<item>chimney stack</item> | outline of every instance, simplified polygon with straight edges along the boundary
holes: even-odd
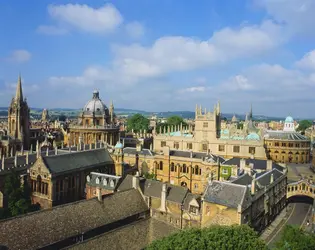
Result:
[[[5,170],[5,157],[3,155],[2,162],[2,170]]]
[[[40,154],[39,142],[37,140],[36,146],[36,150],[37,158],[39,158]]]
[[[164,182],[162,186],[161,197],[161,203],[160,210],[164,212],[166,212],[166,204],[167,188],[167,184],[165,183]]]
[[[92,143],[89,144],[89,149],[92,150]]]
[[[132,186],[134,189],[138,189],[140,185],[139,172],[137,171],[135,176],[132,176]]]
[[[13,147],[11,147],[11,157],[15,156],[14,155]]]
[[[58,147],[56,145],[55,150],[55,155],[59,154],[58,153]]]
[[[29,163],[29,152],[27,150],[26,155],[26,165],[30,164]]]
[[[271,173],[270,178],[270,183],[271,185],[274,181],[274,175],[275,174]]]
[[[256,179],[254,178],[252,179],[251,188],[251,194],[254,195],[256,190]]]
[[[190,154],[190,158],[193,158],[193,151],[191,149]]]
[[[266,167],[267,171],[271,171],[272,170],[272,166],[273,164],[272,160],[267,160],[267,166]]]
[[[69,154],[71,151],[71,146],[69,146]]]
[[[17,154],[15,154],[14,163],[14,167],[17,167]]]
[[[97,197],[99,202],[102,202],[102,195],[101,188],[99,187],[97,187]]]
[[[246,160],[242,158],[241,160],[240,158],[240,169],[241,171],[245,169],[246,165]]]
[[[49,148],[47,146],[46,151],[46,156],[50,155],[49,154]]]
[[[24,153],[24,148],[22,144],[21,149],[21,154],[23,157]]]

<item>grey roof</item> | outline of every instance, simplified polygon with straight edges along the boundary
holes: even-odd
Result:
[[[217,162],[219,158],[220,163],[224,162],[226,160],[220,156],[215,155],[211,154],[209,154],[201,152],[192,152],[192,158],[197,159],[203,159],[208,160],[213,162]],[[180,157],[191,158],[191,153],[190,151],[172,150],[170,152],[170,156]]]
[[[119,176],[112,175],[106,174],[101,173],[91,172],[89,176],[90,176],[90,180],[91,181],[87,182],[87,185],[95,187],[101,187],[102,189],[111,190],[116,190],[117,187],[120,182],[121,177]],[[98,178],[98,182],[97,184],[97,180]]]
[[[246,163],[246,165],[253,164],[253,169],[260,170],[266,170],[267,168],[267,160],[255,159],[245,159]],[[237,158],[235,157],[230,159],[229,159],[223,162],[222,164],[225,165],[235,165],[239,167],[240,167],[240,162],[241,158]],[[272,164],[272,168],[275,168],[281,171],[283,171],[283,167],[274,162]]]
[[[88,249],[93,250],[100,249],[123,250],[123,249],[134,250],[144,249],[148,244],[155,240],[162,238],[171,234],[179,230],[179,229],[172,226],[156,219],[151,218],[149,219],[141,220],[119,229],[103,234],[99,236],[83,242],[83,243],[74,245],[67,249],[80,250],[84,250]]]
[[[43,156],[43,160],[45,164],[52,173],[60,173],[66,171],[71,171],[80,169],[92,166],[96,166],[104,164],[113,163],[113,161],[107,149],[102,148],[102,149],[89,150],[85,151],[73,152],[66,154],[57,155],[49,156]]]
[[[6,220],[0,221],[0,240],[1,244],[6,246],[10,249],[36,249],[64,239],[73,236],[80,234],[101,226],[141,213],[146,212],[148,208],[141,195],[138,190],[133,189],[116,193],[104,197],[101,203],[96,198],[72,203],[40,211]]]
[[[270,182],[271,178],[271,174],[273,174],[273,177],[274,181],[275,181],[281,177],[282,175],[283,177],[283,173],[282,173],[276,169],[271,170],[273,171],[266,172],[257,177],[256,175],[256,178],[257,182],[262,186],[264,187],[269,185],[271,184]]]
[[[301,134],[297,132],[278,131],[276,131],[268,130],[266,135],[265,136],[266,139],[274,139],[283,140],[300,141],[310,141],[308,138]]]
[[[145,196],[160,198],[162,190],[163,182],[162,182],[155,180],[150,179],[140,178],[140,187],[142,191]],[[172,185],[168,183],[167,184],[167,189],[168,191],[166,199],[169,201],[182,204],[183,203],[185,198],[189,191],[188,188]],[[124,190],[128,189],[132,187],[132,180],[133,176],[131,175],[127,175],[120,185],[118,186],[117,190]]]
[[[252,181],[253,178],[249,175],[246,173],[242,175],[236,179],[237,180],[232,181],[232,183],[242,185],[250,185]]]
[[[194,198],[198,203],[200,207],[201,205],[201,196],[196,194],[188,193],[185,199],[184,204],[184,210],[188,211],[189,209],[189,204]]]
[[[127,147],[123,149],[124,154],[131,154],[136,155],[136,154],[149,156],[153,156],[154,154],[151,150],[147,149],[142,149],[141,151],[137,151],[137,149],[135,148],[129,147]]]
[[[208,184],[208,185],[205,191],[204,198],[207,202],[218,204],[233,208],[237,208],[239,204],[240,206],[241,204],[242,209],[246,209],[250,204],[251,203],[251,199],[249,191],[247,187],[248,186],[238,185],[233,183],[216,181],[212,181],[212,183]]]

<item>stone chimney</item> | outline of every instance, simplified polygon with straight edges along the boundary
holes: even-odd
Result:
[[[15,154],[14,161],[14,167],[17,167],[17,154]]]
[[[137,189],[141,186],[140,185],[139,172],[137,171],[135,176],[132,176],[132,188]]]
[[[270,178],[270,183],[271,185],[274,181],[274,175],[275,174],[271,173]]]
[[[24,148],[22,144],[21,149],[21,154],[23,157],[24,153]]]
[[[56,145],[55,150],[55,155],[59,154],[58,153],[58,147]]]
[[[162,212],[166,212],[166,204],[167,188],[167,184],[165,183],[164,182],[162,186],[161,197],[161,204],[160,209]]]
[[[246,160],[244,159],[240,159],[240,169],[241,171],[245,169],[246,165]]]
[[[97,197],[99,202],[102,202],[102,195],[101,188],[99,187],[97,187]]]
[[[27,150],[26,155],[26,165],[30,164],[29,163],[29,152]]]
[[[272,160],[267,160],[266,162],[267,164],[266,169],[267,171],[271,171],[272,170],[272,166],[273,164]]]
[[[89,144],[89,149],[92,150],[92,143]]]
[[[37,140],[36,149],[36,153],[38,159],[40,155],[40,150],[39,143]]]
[[[190,158],[193,158],[193,151],[190,151]]]
[[[254,159],[254,154],[251,154],[250,159]]]
[[[3,155],[2,162],[2,168],[0,169],[5,170],[5,157]]]
[[[252,179],[251,188],[251,194],[254,195],[256,190],[256,179],[254,178]]]
[[[71,146],[69,146],[69,154],[71,151]]]
[[[49,148],[47,146],[46,151],[46,156],[50,155],[49,154]]]

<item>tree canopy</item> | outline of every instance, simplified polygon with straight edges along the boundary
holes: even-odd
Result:
[[[183,119],[182,117],[175,115],[168,117],[167,120],[167,125],[180,125],[182,123],[183,125],[186,124]]]
[[[299,125],[297,129],[297,131],[299,131],[303,132],[308,128],[312,126],[312,121],[308,120],[301,120],[299,123]]]
[[[5,187],[4,192],[8,200],[8,208],[6,209],[4,208],[0,210],[0,220],[8,217],[15,216],[29,212],[39,209],[39,207],[31,204],[31,191],[29,187],[27,182],[25,182],[21,186],[20,176],[13,170],[5,177]]]
[[[280,240],[276,245],[276,249],[291,249],[298,250],[311,249],[315,249],[315,239],[313,235],[313,234],[306,232],[298,227],[296,226],[287,225],[284,230]]]
[[[260,239],[255,231],[248,226],[244,225],[240,226],[237,225],[233,226],[213,226],[208,228],[198,229],[190,229],[181,231],[162,239],[157,240],[152,242],[146,249],[149,250],[173,250],[171,249],[184,250],[188,249],[195,250],[218,249],[233,250],[251,250],[253,249],[258,250],[267,249],[265,243]]]
[[[141,129],[142,131],[144,130],[148,131],[149,129],[149,119],[140,114],[136,114],[127,119],[127,130],[130,131],[139,132]]]

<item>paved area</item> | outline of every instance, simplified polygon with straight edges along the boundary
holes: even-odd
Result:
[[[315,173],[310,168],[310,164],[298,164],[290,163],[292,164],[287,164],[288,170],[288,182],[294,182],[298,181],[302,178],[306,178],[315,179]]]

